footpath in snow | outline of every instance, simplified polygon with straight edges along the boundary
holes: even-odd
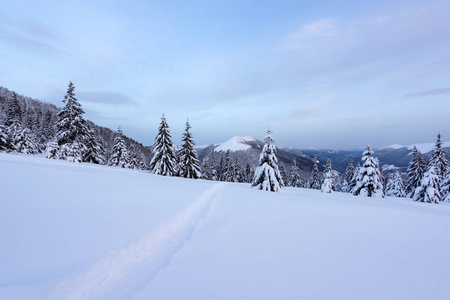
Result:
[[[225,183],[219,183],[206,191],[201,197],[190,204],[186,209],[179,213],[172,219],[164,224],[155,232],[143,237],[137,242],[115,252],[91,266],[88,270],[72,279],[66,280],[58,285],[48,298],[54,300],[64,299],[68,300],[87,299],[127,299],[144,286],[150,283],[152,278],[160,269],[169,264],[171,259],[181,248],[191,236],[200,220],[204,216],[217,198]]]

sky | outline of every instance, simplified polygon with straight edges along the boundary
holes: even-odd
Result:
[[[108,0],[16,1],[3,2],[0,15],[0,85],[24,95],[61,106],[69,81],[75,83],[75,92],[86,113],[85,118],[115,130],[120,126],[126,135],[146,145],[152,145],[163,113],[166,117],[175,143],[179,144],[186,120],[190,122],[196,143],[200,145],[224,142],[234,136],[252,136],[261,140],[270,126],[277,146],[303,148],[356,149],[369,144],[376,147],[398,144],[434,142],[439,131],[444,140],[450,140],[450,20],[450,1],[424,0],[420,1],[286,0],[268,1],[262,0],[124,1]]]

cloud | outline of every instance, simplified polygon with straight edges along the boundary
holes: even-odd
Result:
[[[442,88],[440,89],[432,89],[420,92],[406,94],[405,97],[420,97],[433,96],[445,94],[449,94],[450,92],[450,88]]]
[[[82,102],[86,102],[103,104],[114,105],[126,105],[137,106],[137,103],[128,96],[124,94],[116,92],[110,92],[106,91],[100,92],[78,92],[77,95],[78,99]]]

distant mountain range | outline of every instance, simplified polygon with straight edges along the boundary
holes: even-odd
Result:
[[[294,157],[297,161],[297,163],[305,175],[311,172],[312,168],[312,159],[317,156],[321,170],[326,163],[328,157],[330,157],[334,168],[341,173],[345,172],[347,165],[351,162],[356,166],[361,160],[361,155],[364,149],[348,150],[314,149],[285,148],[277,148],[277,157],[280,163],[285,165],[288,171]],[[223,143],[197,147],[200,159],[209,158],[213,149],[216,153],[216,161],[220,160],[220,156],[225,154],[228,149],[233,159],[237,155],[241,164],[245,165],[247,162],[253,165],[257,164],[264,142],[258,140],[250,136],[242,137],[236,136]],[[399,168],[403,171],[405,171],[411,159],[410,154],[415,145],[395,145],[374,149],[375,155],[378,158],[382,165]],[[432,143],[415,144],[425,157],[429,156],[435,144]],[[444,148],[447,152],[447,158],[450,159],[450,142],[444,142]]]

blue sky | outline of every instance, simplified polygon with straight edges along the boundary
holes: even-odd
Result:
[[[439,131],[445,140],[450,140],[449,118],[450,114],[450,1],[234,1],[29,1],[3,2],[0,14],[0,84],[21,94],[61,106],[68,82],[74,82],[79,100],[86,112],[86,117],[100,125],[116,129],[120,125],[126,134],[146,145],[152,144],[163,112],[166,116],[175,141],[179,145],[185,121],[189,117],[197,144],[218,143],[237,135],[253,136],[262,140],[269,125],[278,146],[351,149],[364,147],[367,143],[377,147],[393,144],[409,144],[434,141]]]

